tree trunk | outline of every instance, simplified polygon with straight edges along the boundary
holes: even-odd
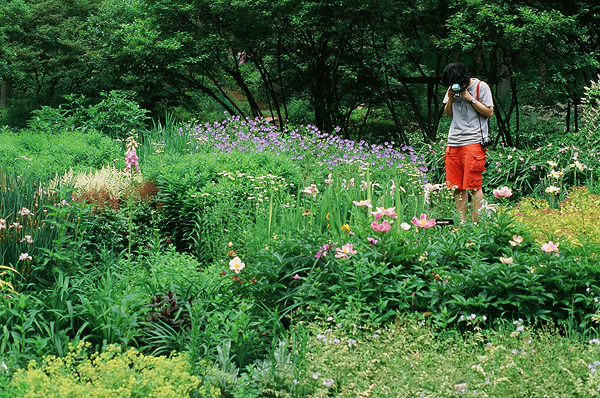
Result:
[[[4,109],[6,106],[7,98],[8,84],[7,80],[3,79],[0,82],[0,109]]]

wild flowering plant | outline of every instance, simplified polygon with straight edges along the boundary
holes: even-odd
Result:
[[[125,165],[126,163],[125,171],[129,171],[133,169],[138,173],[140,173],[139,161],[136,149],[138,147],[138,143],[135,139],[138,135],[132,134],[127,138],[126,145],[127,149],[125,155]]]
[[[211,149],[225,153],[240,152],[270,152],[287,156],[303,167],[320,170],[324,173],[336,173],[353,164],[370,167],[377,180],[382,181],[386,178],[396,178],[404,183],[423,182],[427,168],[423,157],[417,156],[410,146],[395,147],[394,141],[380,145],[370,144],[363,140],[357,142],[343,138],[337,135],[319,131],[315,126],[309,125],[290,130],[278,131],[277,127],[259,119],[244,119],[237,116],[229,116],[223,121],[181,128],[179,134],[189,136],[190,152],[206,150],[207,144]]]

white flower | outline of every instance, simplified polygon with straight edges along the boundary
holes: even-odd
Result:
[[[580,170],[578,171],[583,171],[587,166],[576,160],[573,164],[569,165],[572,167],[575,167]]]
[[[409,224],[405,222],[404,222],[400,224],[401,229],[405,230],[406,231],[410,229],[411,228],[410,224]]]
[[[232,270],[236,272],[236,274],[240,272],[245,266],[245,263],[242,263],[240,258],[237,256],[230,260],[229,262],[229,266],[230,270]]]
[[[545,191],[547,193],[557,194],[560,190],[560,188],[555,186],[550,186],[546,188]]]

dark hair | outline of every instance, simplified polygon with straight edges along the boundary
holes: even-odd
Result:
[[[461,63],[455,62],[447,65],[444,70],[441,80],[441,84],[448,87],[454,84],[469,85],[471,76],[470,73],[465,65]]]

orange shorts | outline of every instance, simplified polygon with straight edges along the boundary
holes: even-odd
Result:
[[[446,184],[449,189],[470,189],[468,190],[482,189],[482,174],[485,170],[485,161],[486,153],[479,143],[458,147],[447,147],[445,155]]]

